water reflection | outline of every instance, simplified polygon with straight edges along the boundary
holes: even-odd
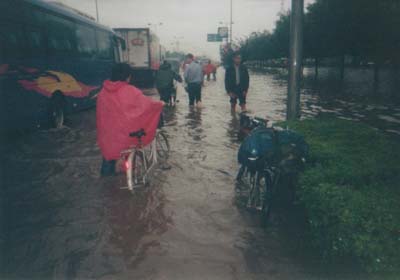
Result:
[[[189,111],[185,117],[186,121],[188,135],[196,142],[200,142],[200,141],[207,136],[204,134],[204,130],[202,126],[202,109],[200,109],[190,108]],[[199,143],[195,145],[201,145],[201,143]]]
[[[110,252],[120,256],[124,259],[125,265],[129,268],[134,268],[145,259],[148,250],[161,250],[160,244],[158,240],[159,236],[166,232],[168,228],[173,222],[171,216],[165,213],[164,209],[166,202],[164,193],[160,185],[150,185],[144,189],[138,191],[133,195],[125,191],[114,188],[110,189],[106,202],[108,224],[111,228],[111,233],[109,241],[111,248]],[[159,172],[157,175],[162,176]]]
[[[177,125],[177,120],[178,122],[177,115],[177,107],[167,107],[163,109],[164,125],[167,126],[173,126]]]
[[[301,98],[302,112],[302,118],[315,117],[322,115],[333,115],[345,119],[360,121],[373,127],[387,132],[393,135],[400,135],[400,117],[398,114],[400,110],[398,90],[399,78],[393,77],[393,73],[386,69],[381,71],[380,76],[380,83],[375,95],[374,90],[373,71],[370,69],[346,69],[345,77],[343,81],[340,80],[336,69],[332,68],[321,68],[318,79],[315,79],[313,70],[305,67]],[[279,120],[284,120],[285,116],[286,92],[286,83],[287,75],[286,71],[279,69],[270,69],[263,71],[253,71],[251,75],[252,86],[249,99],[252,104],[250,108],[259,114],[266,112],[269,118],[274,121]],[[266,96],[259,90],[268,88],[268,95]],[[268,104],[264,103],[268,98]],[[251,94],[258,95],[254,97]],[[254,99],[258,102],[251,101]]]
[[[231,118],[227,126],[226,133],[227,131],[227,135],[232,144],[239,144],[242,138],[242,135],[240,135],[240,118],[237,113],[233,112],[231,112]]]
[[[189,108],[189,111],[185,117],[187,121],[188,128],[193,129],[199,128],[201,126],[202,122],[202,109],[198,108]]]

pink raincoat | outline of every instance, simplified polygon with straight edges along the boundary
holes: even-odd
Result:
[[[130,133],[144,128],[146,136],[142,138],[143,144],[147,146],[154,138],[162,110],[163,104],[143,95],[141,91],[125,82],[112,82],[108,80],[104,82],[103,88],[98,96],[97,105],[97,141],[103,156],[107,161],[120,158],[120,152],[138,143],[137,139],[129,136]]]

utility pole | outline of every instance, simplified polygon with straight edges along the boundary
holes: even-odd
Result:
[[[300,116],[300,86],[301,80],[302,62],[303,40],[303,24],[304,4],[304,0],[292,0],[290,23],[290,48],[289,71],[288,96],[287,97],[287,120],[297,120]]]
[[[230,0],[230,44],[232,44],[233,39],[232,35],[233,37],[233,29],[232,31],[233,27],[233,0]]]
[[[96,20],[98,24],[99,22],[99,17],[98,4],[98,0],[95,0],[96,12]]]

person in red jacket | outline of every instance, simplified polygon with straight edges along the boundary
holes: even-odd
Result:
[[[120,152],[138,143],[137,139],[129,137],[129,133],[143,129],[146,131],[146,136],[142,138],[143,144],[147,145],[154,139],[159,122],[164,103],[150,98],[143,95],[142,91],[135,87],[130,85],[132,69],[127,63],[118,63],[113,67],[112,72],[111,79],[104,82],[103,87],[98,96],[97,103],[96,119],[97,125],[97,142],[99,146],[103,157],[103,161],[101,171],[101,176],[114,175],[117,161],[120,157]]]
[[[216,79],[216,67],[209,59],[208,63],[203,68],[204,75],[206,75],[207,79],[207,81],[210,81],[210,77],[212,73],[213,75],[214,82]]]

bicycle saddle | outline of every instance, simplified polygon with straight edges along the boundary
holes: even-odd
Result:
[[[135,137],[140,138],[146,135],[145,131],[143,130],[145,129],[140,129],[140,130],[133,132],[132,132],[128,135],[131,137]]]

